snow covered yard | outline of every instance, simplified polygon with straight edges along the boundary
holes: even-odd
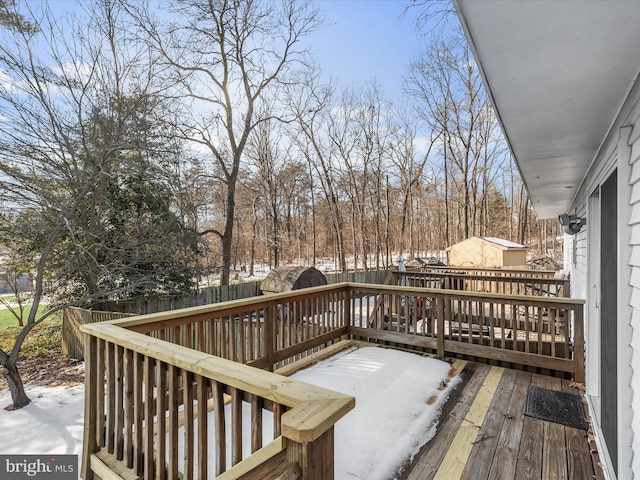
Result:
[[[4,409],[11,401],[9,389],[0,390],[0,423],[5,440],[0,444],[0,454],[81,454],[82,447],[83,425],[84,386],[68,387],[61,386],[53,387],[46,387],[27,384],[25,387],[31,402],[28,406],[16,411],[8,411]]]
[[[337,480],[365,479],[370,480],[392,480],[400,470],[436,432],[439,412],[459,377],[450,378],[451,365],[446,362],[395,350],[376,347],[369,347],[344,351],[307,369],[295,373],[292,378],[327,388],[356,397],[356,408],[335,425],[335,471]],[[83,387],[45,387],[27,386],[32,403],[23,409],[12,412],[0,409],[0,424],[10,440],[0,446],[1,454],[81,454],[82,443]],[[9,390],[1,390],[0,395],[0,407],[10,404]]]

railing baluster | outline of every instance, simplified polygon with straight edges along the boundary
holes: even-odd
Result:
[[[531,326],[530,308],[527,304],[524,307],[524,317],[525,343],[524,341],[525,348],[525,352],[530,353],[530,324]]]
[[[194,479],[194,462],[195,458],[194,445],[194,417],[193,374],[185,370],[180,370],[183,398],[184,436],[183,476],[190,479]]]
[[[105,399],[106,367],[105,363],[107,356],[107,344],[103,339],[98,339],[96,347],[96,369],[94,373],[96,382],[95,389],[95,407],[97,412],[96,425],[96,436],[97,446],[101,447],[105,447],[106,436],[105,417]],[[86,368],[90,365],[88,360],[85,359]]]
[[[284,412],[283,406],[277,403],[273,403],[273,423],[274,437],[279,437],[282,433],[281,429],[282,421],[282,416]]]
[[[169,418],[168,416],[169,448],[168,477],[173,479],[178,478],[179,465],[178,460],[178,449],[174,447],[178,446],[178,430],[179,426],[178,417],[178,410],[179,404],[178,393],[179,389],[178,370],[174,365],[170,364],[168,366],[168,406]]]
[[[238,338],[237,324],[235,316],[229,315],[229,331],[228,333],[229,337],[228,341],[229,347],[229,359],[233,361],[239,361],[238,348],[237,342]]]
[[[256,395],[251,395],[251,419],[252,423],[251,430],[251,451],[252,453],[263,447],[263,406],[262,398]]]
[[[152,357],[144,357],[143,365],[144,371],[144,425],[145,427],[142,432],[143,438],[139,448],[140,452],[143,456],[136,471],[138,475],[144,474],[146,478],[153,478],[153,463],[154,453],[153,449],[154,431],[154,408],[155,400],[153,395],[155,371],[154,367],[155,363]]]
[[[123,391],[124,417],[123,448],[123,462],[129,468],[133,468],[133,436],[134,414],[134,398],[133,375],[134,368],[133,363],[133,352],[127,349],[123,351],[124,366],[123,370],[124,376],[124,393]]]
[[[243,392],[236,388],[231,388],[231,437],[232,453],[231,464],[235,465],[241,461],[243,456],[242,445],[243,444],[242,439],[242,406],[243,402],[242,400]]]
[[[133,468],[135,472],[143,472],[143,432],[144,412],[143,391],[146,380],[143,369],[143,356],[139,353],[135,351],[133,360],[134,374],[133,386],[134,388],[134,416],[133,431],[134,435],[133,446]]]
[[[208,447],[208,406],[209,380],[199,375],[196,378],[197,423],[197,448],[198,470],[197,478],[200,480],[206,480],[208,477],[208,458],[209,454]]]
[[[155,397],[156,433],[155,438],[156,444],[154,449],[154,439],[153,435],[149,435],[145,442],[146,446],[145,451],[146,455],[151,458],[145,458],[146,471],[150,472],[155,459],[155,480],[166,479],[167,427],[166,417],[168,408],[166,391],[168,390],[167,383],[167,370],[164,364],[159,360],[155,361],[148,357],[145,360],[145,370],[148,380],[147,404],[146,409],[147,414],[146,419],[148,432],[153,432],[153,407],[152,403],[153,399],[154,375],[155,373],[155,379],[156,393]],[[147,478],[151,478],[151,473],[147,473]]]
[[[215,444],[215,459],[216,463],[215,470],[215,475],[218,476],[226,471],[226,431],[224,407],[224,385],[219,382],[216,381],[212,382],[215,431],[216,435]]]
[[[226,326],[228,315],[220,316],[220,335],[219,340],[220,346],[220,350],[218,355],[224,358],[228,358],[227,354],[228,348],[228,340],[227,342],[228,335]]]
[[[123,384],[123,378],[124,374],[123,369],[123,356],[124,348],[120,346],[116,346],[115,351],[115,396],[115,402],[114,415],[115,419],[114,426],[114,449],[113,453],[117,460],[121,460],[123,457],[123,431],[124,425]]]
[[[82,462],[81,470],[84,480],[93,478],[90,463],[90,456],[94,454],[99,449],[100,443],[100,431],[98,419],[103,416],[103,410],[97,407],[98,401],[100,397],[100,392],[98,385],[102,383],[103,374],[99,368],[99,363],[96,358],[100,358],[104,353],[102,346],[102,341],[88,334],[84,334],[85,354],[85,360],[86,364],[85,373],[85,381],[84,426],[83,439]]]
[[[107,343],[107,390],[106,394],[107,402],[106,442],[106,448],[109,453],[114,453],[115,432],[116,400],[115,396],[116,396],[115,349],[115,345],[111,343]]]

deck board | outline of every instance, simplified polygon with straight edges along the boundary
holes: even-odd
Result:
[[[480,480],[495,479],[543,479],[604,478],[591,434],[586,431],[523,415],[527,389],[530,384],[559,391],[582,394],[578,386],[566,380],[524,371],[505,369],[495,390],[476,437],[467,436],[464,440],[472,443],[462,448],[455,442],[475,402],[484,395],[483,388],[493,367],[469,362],[462,373],[464,381],[452,395],[451,404],[446,407],[436,435],[422,450],[411,467],[401,478],[405,480],[425,480],[435,478],[436,472],[447,473],[446,479]],[[470,450],[462,470],[458,464],[461,457],[456,453],[463,450]]]
[[[521,438],[524,424],[524,415],[517,414],[523,411],[525,402],[527,387],[530,380],[531,374],[519,371],[516,376],[513,390],[506,415],[506,419],[500,433],[498,443],[489,474],[489,478],[513,479],[515,475]]]
[[[451,478],[460,478],[476,441],[487,413],[500,381],[504,369],[500,367],[491,367],[474,400],[463,420],[434,478],[438,480],[447,480]]]
[[[503,373],[501,380],[487,415],[481,429],[478,437],[471,453],[471,458],[492,458],[495,454],[498,444],[499,437],[504,423],[509,418],[508,407],[512,392],[512,385],[517,374],[515,370],[506,369]],[[491,464],[487,462],[478,464],[474,463],[468,463],[461,478],[468,480],[484,479],[488,477],[489,471]]]
[[[465,379],[463,384],[451,400],[450,408],[445,408],[435,437],[424,447],[407,476],[406,480],[425,480],[432,479],[448,450],[462,421],[466,415],[489,371],[491,366],[484,364],[468,363],[462,374]]]

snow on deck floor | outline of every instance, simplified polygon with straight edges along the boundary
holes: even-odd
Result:
[[[354,396],[356,400],[356,408],[335,425],[335,466],[336,480],[362,479],[373,480],[388,480],[394,478],[404,463],[410,460],[428,440],[435,435],[439,413],[451,390],[459,381],[459,377],[447,381],[451,365],[447,362],[395,350],[376,347],[367,347],[339,354],[293,375],[292,378]]]
[[[451,390],[460,378],[448,379],[450,365],[442,361],[396,350],[374,347],[368,347],[342,352],[309,368],[296,373],[291,377],[356,397],[356,408],[337,423],[335,429],[335,480],[388,480],[393,478],[404,464],[435,434],[439,413]],[[18,411],[10,412],[1,408],[11,403],[8,390],[0,391],[0,425],[8,441],[0,445],[0,454],[80,454],[82,449],[83,387],[38,387],[27,385],[27,391],[33,403]],[[264,417],[265,437],[270,437],[270,422]]]

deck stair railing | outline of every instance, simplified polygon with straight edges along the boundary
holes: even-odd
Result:
[[[102,478],[171,478],[264,479],[268,478],[333,479],[333,425],[354,406],[354,398],[292,380],[277,373],[280,368],[340,340],[350,338],[423,349],[439,356],[464,355],[566,373],[578,381],[584,380],[583,301],[560,297],[522,296],[401,286],[344,283],[135,317],[84,326],[86,373],[85,428],[82,475],[83,479]]]

